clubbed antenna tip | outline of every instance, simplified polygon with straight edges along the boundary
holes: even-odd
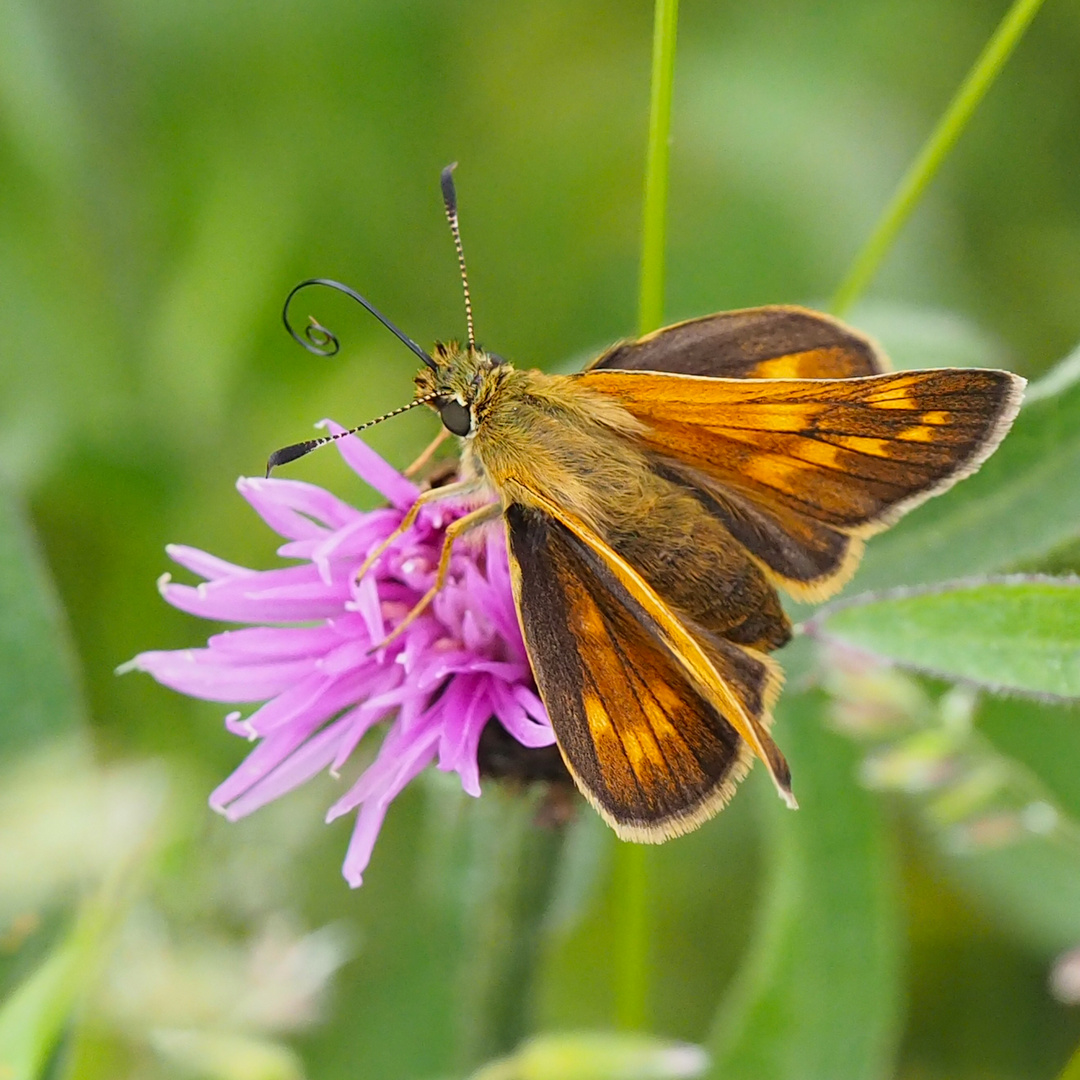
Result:
[[[460,270],[464,294],[467,328],[468,348],[473,351],[476,346],[472,308],[465,261],[458,220],[456,191],[453,180],[453,171],[457,166],[456,162],[442,169],[440,182],[446,213],[451,229]]]

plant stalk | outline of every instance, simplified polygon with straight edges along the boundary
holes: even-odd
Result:
[[[666,238],[672,103],[679,0],[655,0],[649,123],[645,176],[638,326],[640,334],[647,334],[661,326],[664,315]],[[642,845],[620,843],[616,849],[614,871],[614,901],[616,905],[616,1019],[620,1028],[639,1031],[647,1027],[649,966],[648,852]]]
[[[865,291],[902,228],[968,124],[975,110],[991,87],[1044,0],[1014,0],[927,140],[903,176],[866,242],[855,258],[831,301],[830,310],[842,316]]]

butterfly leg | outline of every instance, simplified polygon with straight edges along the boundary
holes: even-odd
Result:
[[[397,528],[369,554],[355,574],[354,581],[359,582],[371,567],[385,552],[390,547],[413,526],[421,509],[428,504],[443,500],[477,493],[483,485],[477,480],[468,480],[431,489],[420,494]]]
[[[384,648],[394,640],[418,617],[425,611],[443,586],[448,572],[454,542],[458,537],[475,528],[498,518],[502,512],[502,505],[498,501],[479,508],[452,522],[446,529],[435,580],[431,587],[387,637],[368,651],[372,653]]]
[[[429,461],[439,447],[451,434],[447,428],[443,427],[438,434],[424,450],[404,471],[405,476],[412,477]]]

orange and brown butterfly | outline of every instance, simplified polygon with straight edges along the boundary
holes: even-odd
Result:
[[[1003,438],[1019,408],[1024,380],[1000,369],[942,369],[893,372],[873,342],[832,317],[798,307],[775,306],[706,315],[612,347],[580,374],[558,375],[519,369],[476,344],[450,166],[442,175],[442,189],[465,284],[467,343],[437,344],[430,356],[350,290],[423,360],[412,405],[427,403],[461,444],[460,479],[422,494],[395,536],[410,528],[420,507],[434,500],[476,498],[480,505],[448,527],[436,585],[407,619],[421,612],[444,579],[453,542],[470,530],[501,519],[506,532],[516,606],[528,654],[565,763],[583,793],[622,839],[655,843],[692,829],[722,808],[755,758],[762,760],[783,800],[795,807],[788,765],[769,732],[782,672],[769,654],[788,642],[792,629],[777,592],[817,601],[837,591],[853,574],[867,538],[977,469]],[[276,452],[270,467],[292,459],[329,440],[317,439]]]

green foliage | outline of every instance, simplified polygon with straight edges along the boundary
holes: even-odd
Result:
[[[54,953],[26,982],[11,994],[0,1009],[0,1066],[11,1080],[34,1080],[41,1076],[68,1022],[70,1013],[87,981],[97,941],[68,944]]]
[[[719,1015],[710,1046],[715,1077],[736,1080],[830,1080],[837,1077],[871,1080],[887,1071],[897,1044],[901,1013],[900,966],[895,854],[879,805],[855,780],[856,751],[845,740],[824,730],[823,694],[805,693],[787,697],[777,718],[795,777],[800,813],[792,814],[769,799],[771,858],[766,896],[750,954]]]
[[[702,1075],[708,1059],[699,1047],[668,1042],[653,1037],[636,1034],[584,1034],[544,1036],[531,1040],[509,1057],[493,1062],[473,1075],[471,1080],[671,1080],[692,1079]]]
[[[0,488],[0,612],[0,717],[0,749],[5,757],[78,728],[84,722],[84,709],[76,674],[76,666],[61,609],[22,506],[11,494]]]
[[[809,623],[809,633],[826,641],[848,646],[941,678],[966,681],[999,693],[1023,693],[1051,698],[1080,699],[1080,580],[1019,576],[1005,579],[952,584],[944,587],[867,597],[826,611]]]

